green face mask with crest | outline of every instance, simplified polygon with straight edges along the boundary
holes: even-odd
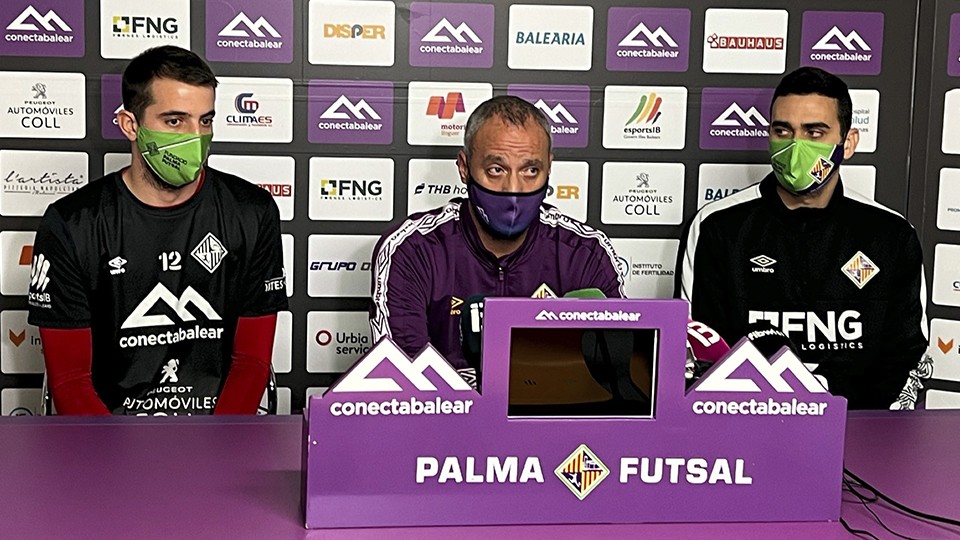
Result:
[[[770,159],[774,174],[783,188],[796,195],[802,195],[816,190],[824,185],[833,172],[837,170],[843,160],[844,148],[842,144],[834,145],[801,139],[770,140],[769,145]]]
[[[180,188],[196,180],[209,153],[213,134],[197,134],[162,132],[153,130],[140,126],[137,131],[137,145],[147,165],[156,176],[169,185]]]

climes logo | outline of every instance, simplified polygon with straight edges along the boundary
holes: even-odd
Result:
[[[481,44],[482,40],[478,36],[464,21],[456,28],[451,24],[447,18],[442,18],[421,40],[422,42],[433,43],[450,43],[452,38],[460,43],[467,43],[468,39],[475,44]]]
[[[31,5],[30,5],[13,20],[5,29],[15,31],[41,31],[34,23],[38,23],[44,30],[51,32],[56,32],[55,24],[62,32],[73,32],[72,28],[53,10],[48,10],[45,15],[40,15],[38,11]],[[31,19],[35,22],[28,22]]]
[[[431,116],[435,116],[440,119],[452,119],[455,113],[461,113],[465,112],[465,103],[461,92],[449,92],[445,99],[441,96],[431,96],[427,106],[426,115]]]
[[[191,304],[210,320],[221,320],[220,316],[206,299],[189,286],[184,291],[178,298],[166,288],[162,283],[158,283],[137,306],[121,326],[122,329],[174,325],[174,321],[165,314],[147,315],[159,302],[165,304],[174,311],[180,320],[184,322],[191,322],[197,319],[188,309]]]
[[[551,122],[557,124],[563,124],[567,123],[572,124],[578,124],[576,118],[571,115],[568,110],[564,107],[562,103],[558,103],[552,108],[541,99],[540,99],[535,103],[535,107],[545,114]]]
[[[366,120],[368,118],[381,121],[381,117],[363,98],[355,103],[344,95],[342,95],[336,100],[319,116],[323,119],[343,120],[352,119]],[[344,113],[344,108],[348,111]]]
[[[861,36],[854,30],[845,35],[837,26],[833,26],[811,49],[815,50],[834,51],[841,50],[841,45],[849,51],[854,51],[858,50],[865,51],[871,51],[871,48]],[[835,40],[841,42],[836,44]]]
[[[396,380],[386,377],[375,377],[370,374],[384,362],[392,365],[403,379],[422,392],[437,392],[439,388],[424,374],[429,370],[441,378],[448,388],[455,391],[473,391],[469,385],[443,358],[433,347],[429,345],[412,360],[392,342],[386,339],[380,342],[337,383],[330,391],[335,393],[354,392],[402,392],[403,388]]]
[[[769,123],[757,109],[753,105],[745,111],[742,108],[737,102],[733,102],[730,106],[721,113],[712,123],[713,126],[729,126],[733,127],[750,126],[759,126],[768,127]]]
[[[659,25],[656,30],[651,32],[645,24],[641,22],[626,36],[617,44],[622,47],[648,47],[652,45],[653,47],[662,48],[668,47],[673,48],[678,48],[676,41]]]
[[[282,36],[272,25],[261,16],[255,22],[251,21],[247,15],[242,11],[233,19],[220,31],[218,35],[224,37],[250,37],[250,31],[255,37],[266,38],[268,33],[273,38],[280,39]],[[243,25],[246,29],[240,27]]]
[[[253,93],[245,92],[247,93],[241,93],[237,95],[234,101],[234,105],[236,110],[241,113],[250,114],[256,113],[259,108],[259,102],[253,99]]]

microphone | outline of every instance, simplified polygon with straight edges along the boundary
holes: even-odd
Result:
[[[799,358],[803,360],[798,348],[788,335],[765,320],[760,320],[748,325],[746,337],[768,360],[784,347],[786,347]],[[825,389],[829,391],[828,381],[824,376],[814,373],[819,364],[804,362],[804,366],[814,375]]]
[[[687,324],[687,338],[686,342],[687,356],[685,366],[685,378],[688,386],[698,379],[717,361],[727,354],[731,348],[716,331],[704,323],[697,321],[689,320]]]
[[[462,353],[469,367],[457,371],[475,388],[478,387],[480,378],[483,317],[483,307],[485,299],[489,295],[481,294],[468,297],[461,306],[460,333]]]

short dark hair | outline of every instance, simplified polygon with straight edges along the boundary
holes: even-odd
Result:
[[[852,102],[847,85],[838,77],[822,69],[813,67],[802,67],[786,75],[783,78],[775,89],[771,108],[778,97],[788,95],[805,95],[816,94],[837,100],[838,114],[841,130],[841,138],[845,139],[852,124]]]
[[[139,120],[147,107],[153,103],[153,97],[150,92],[150,84],[154,79],[165,78],[195,86],[208,86],[215,89],[217,85],[216,77],[206,62],[193,52],[176,46],[167,45],[148,49],[133,59],[125,69],[122,78],[122,96],[124,109],[130,112]]]
[[[467,121],[464,132],[464,151],[469,155],[472,150],[474,139],[481,126],[493,117],[497,117],[506,123],[517,126],[523,126],[528,120],[533,119],[545,133],[548,141],[548,154],[552,149],[552,140],[550,128],[547,118],[537,107],[525,100],[515,96],[503,95],[494,97],[480,104],[471,114]]]

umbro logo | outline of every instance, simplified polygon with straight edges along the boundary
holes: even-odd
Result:
[[[350,101],[345,95],[341,95],[338,99],[333,102],[319,117],[325,119],[345,120],[352,119],[365,120],[369,118],[375,120],[381,120],[381,116],[363,99],[355,103]],[[349,113],[343,112],[344,107]]]
[[[108,266],[111,268],[109,272],[112,275],[117,275],[125,273],[125,269],[123,267],[128,261],[120,256],[118,256],[108,261]]]
[[[464,22],[455,27],[451,24],[447,18],[442,18],[421,40],[422,42],[433,43],[450,43],[452,38],[460,43],[467,43],[469,41],[475,44],[480,44],[483,42],[476,33]]]
[[[757,273],[774,273],[774,269],[770,267],[778,261],[765,255],[760,255],[752,258],[749,261],[755,265],[752,269],[752,272]]]
[[[218,35],[224,37],[250,37],[250,31],[255,37],[266,38],[268,33],[273,38],[279,39],[283,36],[261,15],[255,22],[251,21],[247,15],[241,11],[220,31]],[[241,28],[242,24],[246,29]]]
[[[403,392],[403,387],[396,379],[384,376],[373,376],[372,373],[383,364],[389,364],[405,382],[422,392],[439,392],[437,386],[425,375],[430,371],[450,389],[456,391],[472,391],[471,387],[457,372],[430,344],[415,357],[411,359],[389,339],[384,339],[374,346],[330,391],[335,393],[354,392]]]
[[[758,126],[768,127],[769,123],[759,111],[753,106],[744,111],[737,102],[733,102],[730,106],[721,113],[712,123],[713,126],[737,127],[746,126]]]
[[[845,35],[837,26],[833,26],[812,48],[814,50],[823,50],[834,51],[841,50],[841,44],[847,51],[871,51],[871,48],[861,36],[854,30]]]

